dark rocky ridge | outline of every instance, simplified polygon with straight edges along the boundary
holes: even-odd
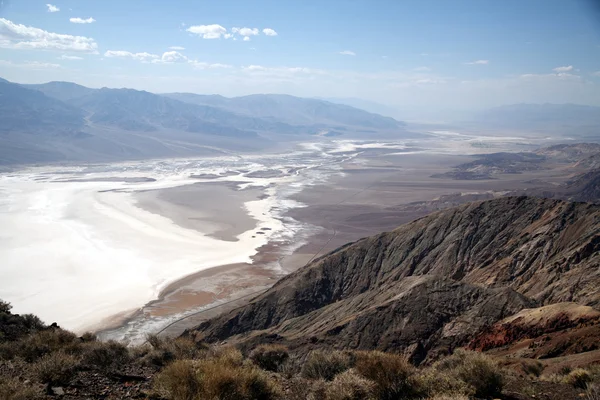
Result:
[[[271,289],[242,308],[205,322],[197,328],[207,340],[230,340],[249,343],[266,339],[281,341],[293,346],[308,342],[336,347],[405,351],[417,362],[463,344],[479,330],[526,308],[568,301],[595,307],[600,306],[600,206],[595,205],[525,197],[510,197],[469,204],[435,213],[400,227],[394,231],[363,239],[340,248],[277,282]]]

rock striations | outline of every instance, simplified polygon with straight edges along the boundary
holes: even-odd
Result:
[[[293,347],[333,346],[338,348],[377,349],[404,352],[418,363],[468,343],[495,324],[523,310],[565,302],[598,308],[600,304],[600,205],[525,197],[508,197],[469,204],[435,213],[402,226],[395,230],[359,240],[322,257],[276,283],[272,288],[243,307],[203,323],[195,330],[209,341],[226,340],[250,345],[260,341],[278,341]]]

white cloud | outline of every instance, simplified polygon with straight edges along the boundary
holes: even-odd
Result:
[[[489,64],[489,60],[477,60],[472,62],[468,62],[465,64],[470,65],[485,65]]]
[[[195,67],[197,69],[218,69],[222,68],[227,69],[232,67],[231,65],[218,63],[213,63],[199,62],[195,60],[190,60],[189,63]]]
[[[163,54],[160,58],[152,60],[153,63],[169,63],[167,64],[178,62],[187,62],[188,58],[184,55],[176,51],[171,51],[163,53]]]
[[[240,28],[235,27],[230,30],[234,33],[237,33],[242,36],[248,37],[249,36],[255,36],[259,35],[259,30],[256,28],[246,28],[248,27]]]
[[[104,57],[115,58],[129,58],[144,62],[150,62],[154,60],[161,58],[157,55],[145,52],[134,53],[127,51],[119,51],[109,50],[104,53]]]
[[[86,19],[82,19],[82,18],[77,17],[75,18],[71,18],[68,20],[72,23],[81,24],[89,24],[95,22],[95,19],[91,17]]]
[[[216,24],[212,24],[210,25],[202,25],[190,26],[186,31],[200,36],[204,39],[219,39],[227,33],[227,29],[220,25]]]
[[[246,36],[245,36],[243,40],[244,41],[249,41],[252,39],[250,37]]]
[[[172,50],[180,51],[185,50],[185,48],[180,46],[170,46],[169,49]]]
[[[262,32],[267,36],[276,36],[279,34],[276,31],[270,28],[264,28]]]
[[[539,74],[523,74],[518,77],[526,80],[543,80],[547,81],[552,80],[581,80],[581,76],[564,72],[559,73]]]
[[[53,50],[97,53],[97,44],[92,38],[54,33],[37,28],[14,23],[4,18],[0,18],[0,48]]]
[[[60,64],[42,62],[34,61],[30,61],[22,63],[15,63],[11,61],[4,60],[0,60],[0,65],[11,67],[31,69],[39,70],[44,69],[57,69],[62,68]]]
[[[429,67],[424,66],[420,67],[414,68],[414,71],[421,72],[426,72],[431,71],[431,68]]]
[[[339,54],[343,55],[356,56],[356,53],[352,51],[346,50],[342,51],[340,51]]]
[[[563,66],[554,68],[553,71],[557,73],[566,72],[572,71],[573,70],[573,66],[571,65],[567,66]]]
[[[60,11],[60,8],[54,5],[50,4],[46,4],[47,8],[47,11],[51,13],[58,12]]]
[[[595,71],[597,72],[593,72],[592,75],[595,76],[600,77],[600,71]]]
[[[84,58],[77,56],[63,55],[58,59],[69,60],[81,60]]]
[[[230,33],[228,33],[222,36],[226,39],[229,39],[233,37],[234,35]]]

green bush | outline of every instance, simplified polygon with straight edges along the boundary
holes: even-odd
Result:
[[[280,370],[284,363],[289,359],[289,353],[287,347],[280,345],[265,344],[267,345],[261,345],[255,348],[249,355],[250,360],[259,367],[265,370],[276,372]]]
[[[383,400],[387,400],[420,397],[423,391],[416,377],[416,368],[403,356],[375,351],[356,352],[356,362],[354,367],[357,373],[375,383],[375,398]]]
[[[301,374],[304,378],[311,379],[321,379],[329,381],[334,379],[335,376],[345,371],[351,367],[352,359],[348,353],[339,351],[325,351],[315,350],[310,353],[307,358],[302,367]]]

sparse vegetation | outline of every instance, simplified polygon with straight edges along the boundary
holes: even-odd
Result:
[[[301,374],[304,378],[311,379],[322,379],[328,381],[333,380],[336,375],[345,371],[351,367],[352,361],[349,353],[338,351],[331,351],[327,352],[318,350],[310,353],[309,354],[301,370]]]
[[[284,346],[269,344],[257,346],[245,356],[239,349],[230,345],[207,345],[186,337],[171,339],[149,336],[147,342],[140,346],[128,346],[114,341],[102,342],[89,332],[79,337],[56,326],[46,327],[31,318],[19,318],[17,334],[4,335],[0,343],[0,400],[22,400],[60,396],[67,390],[90,390],[81,398],[92,398],[100,393],[109,398],[120,398],[128,396],[133,387],[140,398],[183,400],[217,399],[266,400],[389,400],[393,399],[432,400],[459,400],[500,397],[504,382],[504,372],[488,355],[460,349],[430,366],[414,367],[404,356],[376,351],[355,351],[315,350],[306,355],[301,352],[293,352]],[[549,381],[591,400],[599,400],[600,367],[564,369],[565,374],[543,374],[543,364],[535,359],[520,363],[521,370],[530,376],[528,380]],[[10,313],[10,305],[0,302],[0,313],[5,312],[7,320],[16,321]],[[519,393],[538,393],[531,387],[523,387]]]
[[[249,358],[259,367],[265,370],[275,372],[279,371],[282,366],[289,358],[289,353],[287,347],[279,345],[265,344],[267,345],[260,345],[251,352]]]
[[[232,364],[225,358],[216,357],[197,361],[177,361],[168,366],[156,376],[155,387],[157,394],[173,400],[189,400],[201,398],[214,399],[238,399],[242,400],[261,399],[267,400],[279,398],[281,394],[280,390],[276,383],[263,372],[253,366],[245,365],[241,366]]]
[[[418,397],[422,394],[422,390],[416,377],[416,370],[405,357],[393,354],[376,351],[358,352],[356,358],[355,370],[361,375],[375,383],[375,395],[377,399],[383,400],[387,400]]]
[[[22,381],[16,378],[8,377],[0,377],[0,400],[34,400],[40,398],[39,394],[37,390],[29,384]]]
[[[577,388],[585,389],[588,383],[592,382],[592,377],[589,371],[581,368],[577,368],[573,370],[566,376],[565,375],[564,382]]]
[[[489,357],[481,353],[459,349],[455,353],[439,362],[435,366],[435,370],[445,371],[463,381],[474,388],[476,397],[485,398],[497,396],[501,393],[504,383],[503,375],[499,366]]]
[[[113,341],[109,341],[107,342],[88,342],[82,352],[83,363],[88,366],[106,370],[118,370],[120,366],[126,365],[130,358],[129,349],[121,343]]]
[[[540,362],[536,360],[524,360],[521,364],[523,372],[524,372],[529,375],[535,376],[536,377],[540,377],[543,372],[544,368],[544,365]]]
[[[41,357],[33,366],[34,373],[41,383],[49,384],[49,386],[58,385],[66,385],[71,380],[80,364],[78,359],[61,351],[56,351]]]
[[[325,396],[326,400],[362,400],[372,398],[375,393],[375,383],[358,374],[355,370],[351,369],[335,376],[333,381],[328,383],[325,389]]]

